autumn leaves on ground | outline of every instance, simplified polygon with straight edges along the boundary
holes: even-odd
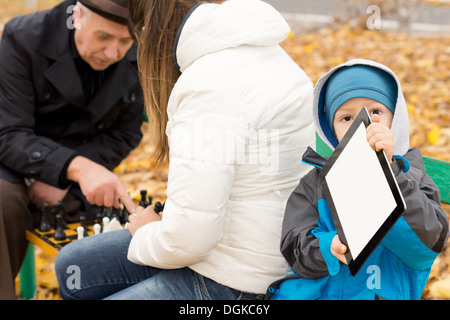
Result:
[[[334,28],[326,28],[302,34],[292,35],[282,45],[288,53],[315,83],[319,77],[333,67],[347,60],[355,58],[364,58],[378,61],[388,66],[399,76],[407,103],[410,117],[410,128],[411,146],[420,148],[424,155],[450,162],[450,128],[449,124],[450,112],[450,37],[442,35],[422,38],[376,30],[353,29],[343,24]],[[131,195],[137,200],[140,189],[145,189],[157,199],[164,201],[168,171],[166,167],[155,167],[150,155],[151,148],[148,143],[148,124],[144,124],[144,140],[115,171],[128,188]],[[450,244],[446,249],[437,259],[432,269],[428,283],[423,295],[423,299],[450,299]],[[54,274],[53,263],[54,259],[46,255],[37,247],[36,253],[37,283],[38,287],[36,299],[58,299],[57,284]],[[5,16],[0,12],[0,26],[7,21]],[[443,206],[449,216],[450,206]],[[0,0],[2,7],[4,0]]]

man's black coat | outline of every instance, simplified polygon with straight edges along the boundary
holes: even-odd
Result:
[[[14,182],[24,177],[32,178],[60,188],[65,188],[68,184],[65,175],[68,163],[77,155],[84,156],[112,170],[137,146],[142,137],[141,129],[143,108],[142,103],[142,94],[139,82],[135,50],[131,49],[107,76],[91,101],[86,103],[82,83],[75,64],[70,44],[73,39],[73,31],[69,29],[72,13],[68,13],[68,7],[75,4],[77,0],[66,0],[55,8],[13,19],[5,27],[0,46],[0,177]]]

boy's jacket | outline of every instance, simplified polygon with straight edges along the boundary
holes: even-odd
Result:
[[[281,251],[293,269],[291,274],[270,285],[267,294],[267,299],[420,299],[434,261],[445,245],[448,238],[448,218],[441,208],[439,190],[430,177],[425,174],[422,155],[417,148],[409,150],[407,112],[400,84],[395,74],[384,66],[366,60],[353,60],[345,64],[370,64],[387,71],[396,79],[399,90],[399,96],[391,130],[395,141],[394,152],[397,156],[392,164],[393,171],[406,203],[406,211],[374,251],[355,277],[351,276],[348,267],[332,255],[330,247],[336,231],[319,179],[320,172],[327,160],[310,149],[303,155],[303,161],[315,167],[302,180],[289,199],[286,209],[282,232]],[[322,91],[329,77],[338,67],[322,78],[316,86],[315,92],[314,115],[317,131],[324,141],[333,148],[338,144],[321,124],[323,120]],[[383,201],[375,196],[373,201]]]

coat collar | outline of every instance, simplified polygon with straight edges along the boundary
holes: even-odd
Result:
[[[70,44],[70,38],[74,34],[67,26],[72,20],[72,13],[71,6],[75,5],[78,0],[67,0],[62,3],[50,11],[46,20],[41,39],[38,48],[38,52],[54,62],[44,71],[44,75],[47,79],[61,94],[67,101],[77,107],[87,110],[96,116],[100,116],[106,113],[114,103],[131,90],[139,81],[137,70],[135,66],[136,58],[136,51],[134,46],[129,50],[124,58],[118,62],[115,69],[104,82],[102,86],[88,105],[86,105],[81,81],[74,60]]]
[[[321,156],[310,147],[308,147],[302,157],[302,162],[306,164],[311,165],[320,169],[324,169],[323,168],[326,164],[328,160],[328,159]]]

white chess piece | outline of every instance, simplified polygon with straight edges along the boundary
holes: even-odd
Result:
[[[105,216],[105,218],[104,216],[102,220],[103,226],[103,231],[105,231],[105,228],[106,230],[108,225],[110,221],[110,219],[109,218]]]
[[[94,235],[100,234],[101,230],[101,225],[97,223],[95,224],[94,225]]]
[[[83,238],[84,238],[84,227],[80,226],[78,227],[77,228],[78,239],[77,237],[78,241],[79,240]]]
[[[118,230],[122,229],[122,227],[119,221],[115,218],[113,218],[103,230],[104,233],[107,232]]]

